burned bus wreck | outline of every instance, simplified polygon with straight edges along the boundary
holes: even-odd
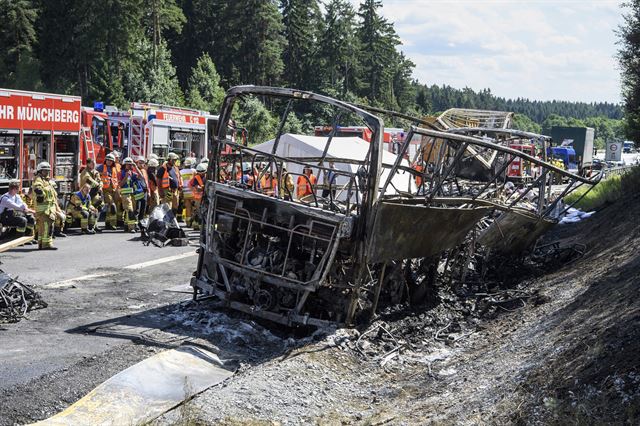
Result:
[[[215,296],[231,308],[283,324],[352,325],[370,320],[379,308],[409,300],[419,302],[426,297],[425,287],[433,283],[438,265],[446,254],[463,244],[481,223],[502,213],[521,210],[538,221],[546,220],[553,208],[553,199],[545,188],[550,173],[568,174],[522,152],[482,139],[412,126],[397,156],[382,152],[384,121],[376,115],[354,105],[313,93],[281,88],[242,86],[229,89],[222,106],[220,123],[230,123],[234,109],[245,97],[258,96],[267,104],[282,103],[282,115],[277,134],[273,140],[251,147],[235,143],[224,124],[217,128],[201,211],[205,223],[201,233],[198,266],[191,283],[195,300]],[[371,141],[351,140],[347,150],[347,140],[335,137],[334,130],[326,137],[294,137],[282,132],[296,104],[311,104],[333,110],[333,130],[343,121],[359,120],[372,131]],[[533,162],[544,170],[528,190],[506,196],[504,170],[514,158]],[[480,152],[493,156],[499,165],[482,182],[463,178],[458,172],[465,159]],[[409,144],[415,136],[423,138],[420,157],[435,160],[418,170],[404,158]],[[313,146],[314,151],[297,150],[296,142]],[[532,208],[521,208],[524,199]],[[581,179],[570,175],[574,183]]]

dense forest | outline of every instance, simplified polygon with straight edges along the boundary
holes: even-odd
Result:
[[[133,100],[186,106],[211,111],[218,109],[226,88],[239,84],[287,86],[319,92],[350,101],[365,103],[419,115],[434,113],[453,107],[516,111],[515,127],[540,132],[551,123],[596,125],[600,145],[606,139],[622,136],[622,109],[616,104],[551,101],[510,100],[494,96],[489,89],[480,91],[422,84],[413,78],[414,63],[400,50],[401,43],[392,23],[381,15],[381,0],[364,0],[355,8],[349,0],[235,0],[103,0],[96,2],[81,0],[0,0],[0,87],[81,95],[88,105],[95,99],[124,108]],[[246,117],[258,117],[252,136],[269,133],[276,122],[271,110],[258,102],[250,102],[245,107]],[[299,113],[300,127],[312,124]]]

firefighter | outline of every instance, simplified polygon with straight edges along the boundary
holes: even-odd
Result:
[[[34,218],[35,211],[29,207],[18,194],[20,185],[19,180],[11,180],[9,183],[9,191],[0,198],[0,221],[3,226],[11,227],[15,227],[18,236],[34,236],[35,216]]]
[[[135,160],[140,178],[138,188],[134,195],[137,203],[136,210],[138,214],[138,223],[146,216],[149,196],[149,181],[146,163],[144,157],[138,156]]]
[[[136,165],[131,157],[126,157],[123,161],[122,165],[123,167],[119,176],[119,190],[124,216],[124,228],[125,232],[135,233],[137,226],[137,215],[135,210],[137,205],[136,194],[139,194],[138,186],[141,178]]]
[[[207,168],[206,163],[199,163],[196,168],[196,174],[192,179],[190,183],[193,192],[194,204],[194,212],[192,224],[193,229],[199,229],[202,222],[200,211],[201,202],[203,195],[205,187],[205,175]]]
[[[89,185],[92,205],[98,212],[101,211],[104,206],[102,190],[102,183],[100,173],[96,169],[95,159],[88,159],[86,166],[80,175],[79,184],[80,188],[87,184]],[[97,227],[95,230],[100,231]]]
[[[160,204],[158,189],[157,178],[156,174],[159,163],[157,159],[150,158],[147,164],[148,190],[148,206],[149,214],[157,206]]]
[[[113,230],[117,230],[117,216],[116,196],[118,189],[118,176],[115,165],[115,156],[111,153],[106,155],[104,164],[100,165],[97,169],[100,174],[101,179],[104,204],[107,208],[105,221],[106,229]]]
[[[54,238],[58,237],[63,238],[67,236],[63,231],[65,226],[66,220],[66,215],[59,203],[59,199],[57,191],[57,183],[54,179],[50,179],[50,184],[53,189],[54,193],[54,197],[56,208],[56,216],[54,228]]]
[[[40,250],[58,250],[52,245],[53,239],[54,225],[56,217],[56,205],[55,192],[49,181],[49,176],[51,169],[49,162],[42,162],[37,165],[35,179],[32,187],[35,195],[35,201],[36,221],[38,237],[38,245]]]
[[[74,219],[80,220],[81,230],[83,234],[95,234],[96,232],[95,227],[97,219],[98,210],[92,205],[91,190],[90,184],[86,183],[81,188],[81,190],[72,194],[66,209],[67,219],[67,224],[70,225]]]
[[[196,173],[196,170],[193,166],[196,159],[186,158],[183,162],[183,167],[180,171],[181,179],[183,183],[182,191],[182,198],[184,209],[184,221],[187,226],[191,226],[194,199],[191,185],[191,181]]]
[[[303,200],[306,197],[314,193],[314,186],[316,185],[317,179],[315,175],[314,176],[310,166],[305,166],[303,170],[304,176],[299,176],[297,180],[297,196],[299,200]]]
[[[182,186],[180,171],[175,164],[179,160],[179,156],[174,153],[169,153],[167,160],[162,166],[158,168],[156,175],[158,183],[159,194],[161,202],[168,204],[176,215],[179,202],[179,192]]]
[[[285,200],[292,201],[292,197],[295,190],[295,187],[292,176],[288,172],[286,163],[283,162],[282,165],[281,177],[281,181],[278,186],[281,199],[282,198]]]

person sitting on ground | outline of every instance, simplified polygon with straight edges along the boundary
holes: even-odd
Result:
[[[299,176],[297,180],[297,198],[302,201],[309,201],[304,199],[314,193],[314,188],[317,182],[317,179],[315,175],[313,175],[312,170],[310,166],[305,166],[303,170],[304,176]]]
[[[80,191],[73,193],[66,208],[67,220],[67,225],[70,225],[75,219],[80,220],[81,230],[83,234],[95,234],[96,232],[95,226],[98,213],[97,209],[92,205],[91,198],[91,186],[87,183],[82,186]]]
[[[0,221],[4,226],[15,227],[17,233],[19,237],[24,236],[34,236],[35,216],[34,218],[35,211],[27,206],[19,194],[20,182],[16,180],[9,181],[9,191],[0,197]]]

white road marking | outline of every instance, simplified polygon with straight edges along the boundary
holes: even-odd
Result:
[[[152,266],[186,258],[197,255],[198,254],[195,251],[172,256],[153,260],[137,264],[131,265],[124,267],[124,269],[131,270],[137,270],[146,268]]]
[[[181,254],[153,260],[127,266],[122,269],[129,270],[140,270],[149,267],[182,259],[198,255],[195,251],[191,252]],[[73,286],[74,283],[91,279],[100,278],[108,276],[117,275],[119,272],[107,272],[103,273],[91,274],[42,285],[42,287],[51,288],[61,288]]]

